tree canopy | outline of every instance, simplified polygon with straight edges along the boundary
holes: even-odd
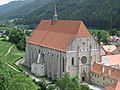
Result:
[[[15,44],[16,44],[17,48],[23,50],[25,50],[26,40],[26,35],[24,31],[25,30],[22,30],[18,28],[13,28],[15,29],[11,30],[11,33],[9,37],[9,41]]]
[[[81,83],[79,79],[77,78],[79,77],[69,77],[71,76],[67,73],[65,73],[65,75],[57,80],[56,84],[56,88],[57,87],[61,90],[93,90],[91,89],[86,85]]]
[[[88,0],[57,0],[57,7],[58,17],[59,19],[70,20],[80,20],[84,21],[86,25],[90,28],[101,29],[112,29],[117,28],[115,29],[120,29],[120,24],[119,26],[120,20],[120,0]],[[51,19],[52,12],[53,8],[53,3],[52,3],[45,5],[45,6],[34,11],[28,15],[27,15],[23,18],[19,20],[15,20],[14,23],[17,24],[23,24],[23,23],[28,25],[37,24],[43,19]]]

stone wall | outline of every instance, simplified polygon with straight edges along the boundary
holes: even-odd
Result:
[[[48,48],[35,45],[27,43],[26,48],[26,54],[25,65],[29,67],[30,68],[32,67],[30,66],[34,63],[37,63],[39,52],[41,55],[41,57],[39,62],[40,64],[44,63],[45,75],[49,76],[47,77],[50,78],[55,79],[60,77],[61,76],[63,72],[66,71],[66,53],[55,50]],[[64,65],[64,71],[63,70],[63,63]],[[43,57],[44,55],[44,59]],[[64,59],[64,63],[63,62]]]

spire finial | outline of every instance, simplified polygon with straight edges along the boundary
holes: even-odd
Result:
[[[58,18],[56,6],[56,0],[54,0],[53,3],[53,10],[52,21],[52,25],[53,25],[57,22]]]

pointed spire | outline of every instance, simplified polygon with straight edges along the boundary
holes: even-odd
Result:
[[[53,8],[53,12],[51,24],[53,25],[57,22],[58,18],[56,6],[56,0],[54,0],[53,3],[54,7]]]

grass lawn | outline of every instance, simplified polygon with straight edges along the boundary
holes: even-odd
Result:
[[[24,51],[19,51],[16,47],[16,46],[13,47],[10,52],[7,56],[3,57],[8,51],[9,49],[12,45],[12,44],[8,42],[0,41],[0,60],[9,64],[13,67],[20,71],[20,72],[15,71],[13,68],[10,68],[10,70],[13,74],[16,79],[18,79],[16,77],[20,78],[21,75],[23,79],[23,83],[24,81],[25,80],[29,80],[29,82],[25,84],[27,85],[24,87],[33,87],[29,85],[29,83],[33,83],[34,84],[34,82],[32,80],[32,78],[30,78],[18,69],[18,68],[15,64],[15,63],[17,60],[25,55]],[[36,88],[32,90],[37,90],[39,88],[36,84],[35,87]],[[21,82],[22,85],[22,82],[19,80],[17,81]]]
[[[4,56],[8,51],[8,49],[13,45],[11,43],[7,42],[0,41],[0,58]]]

